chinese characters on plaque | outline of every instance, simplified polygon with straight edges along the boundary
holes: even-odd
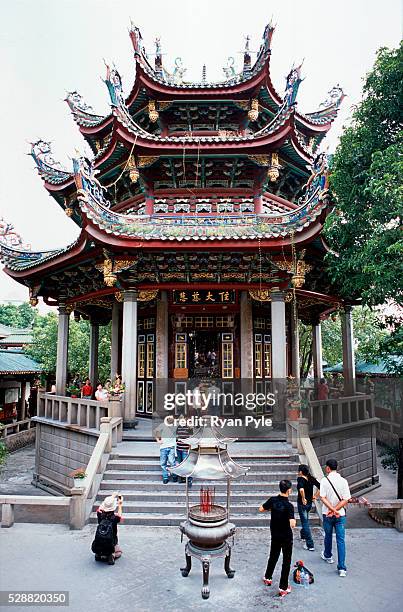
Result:
[[[235,290],[173,290],[173,303],[176,304],[235,304]]]

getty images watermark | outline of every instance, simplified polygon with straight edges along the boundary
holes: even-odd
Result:
[[[173,427],[185,424],[189,427],[200,427],[209,424],[222,428],[227,427],[252,426],[256,428],[263,427],[271,427],[273,423],[271,418],[259,413],[263,409],[267,410],[274,407],[276,403],[276,394],[272,392],[263,393],[259,392],[228,392],[222,391],[217,387],[212,386],[205,390],[198,388],[186,390],[182,392],[164,394],[163,409],[171,413],[163,418],[165,425]],[[234,416],[241,411],[249,411],[256,414],[245,414],[241,416]],[[229,409],[233,411],[232,415],[225,415],[225,411]],[[172,418],[172,412],[180,412],[179,416]],[[205,415],[209,415],[208,420]]]

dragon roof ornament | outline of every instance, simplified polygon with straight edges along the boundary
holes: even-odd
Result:
[[[57,185],[63,183],[71,178],[72,174],[65,169],[60,163],[54,160],[51,149],[51,143],[43,140],[39,140],[34,143],[31,143],[31,150],[30,154],[33,158],[36,164],[39,174],[44,181],[50,184]]]
[[[13,225],[9,223],[2,217],[0,217],[0,242],[5,246],[13,248],[17,247],[21,247],[26,250],[30,250],[30,245],[24,245],[23,241],[20,235],[16,231]]]
[[[327,123],[331,121],[335,118],[343,100],[346,96],[338,83],[328,92],[328,96],[319,106],[319,110],[305,115],[310,121],[319,124]]]
[[[132,22],[129,32],[133,45],[135,58],[139,63],[146,74],[157,82],[175,87],[186,88],[204,88],[227,87],[250,80],[261,71],[270,53],[271,40],[274,30],[274,26],[270,23],[266,26],[263,36],[263,41],[259,50],[255,64],[246,71],[242,70],[240,73],[236,73],[233,64],[224,70],[225,80],[215,82],[195,81],[185,80],[184,77],[186,70],[183,65],[181,58],[176,58],[174,63],[175,67],[172,73],[165,69],[162,64],[162,59],[160,38],[157,39],[156,47],[155,68],[152,67],[148,59],[140,30]]]
[[[15,230],[13,225],[0,218],[0,261],[10,269],[17,271],[25,270],[38,265],[55,257],[60,254],[69,250],[75,245],[77,241],[65,248],[46,251],[32,251],[31,246],[24,243],[20,235]]]
[[[94,127],[100,124],[106,118],[103,116],[95,114],[92,106],[86,104],[82,96],[76,91],[68,92],[65,100],[67,103],[73,115],[75,122],[82,127]]]

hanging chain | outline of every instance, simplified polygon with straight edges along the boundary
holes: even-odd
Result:
[[[138,135],[136,134],[135,140],[132,147],[129,155],[127,160],[121,173],[115,181],[107,185],[103,186],[107,189],[111,187],[116,187],[116,185],[119,181],[123,175],[126,170],[129,163],[129,161],[133,153],[137,141]],[[116,194],[116,188],[115,190],[115,196]]]

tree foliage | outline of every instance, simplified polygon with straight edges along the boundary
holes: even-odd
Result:
[[[38,361],[46,372],[54,375],[56,368],[57,346],[57,328],[58,322],[56,313],[49,313],[45,316],[38,315],[33,328],[33,344],[25,350],[31,357]],[[77,321],[70,319],[68,361],[68,368],[70,376],[79,373],[82,378],[88,377],[89,365],[89,348],[90,326],[89,322],[84,320]],[[100,327],[99,342],[99,379],[103,382],[110,377],[110,325]]]
[[[362,360],[376,362],[379,357],[380,345],[389,337],[389,333],[381,325],[378,313],[366,307],[357,306],[352,311],[355,346],[355,355],[356,361]],[[334,365],[342,361],[343,356],[342,351],[342,343],[341,322],[339,314],[335,314],[333,318],[329,318],[322,323],[322,339],[323,359],[330,365]]]
[[[29,303],[25,302],[19,305],[11,304],[0,304],[0,323],[11,327],[24,328],[30,328],[39,316],[37,312]]]
[[[327,255],[327,264],[331,276],[344,298],[361,298],[364,304],[372,306],[394,299],[398,304],[403,305],[403,251],[402,228],[403,194],[403,135],[401,123],[403,94],[403,45],[396,49],[381,48],[378,52],[374,67],[366,77],[363,90],[364,96],[353,112],[351,125],[345,129],[332,161],[330,184],[336,203],[336,209],[328,218],[326,225],[326,234],[332,248],[336,253]]]

